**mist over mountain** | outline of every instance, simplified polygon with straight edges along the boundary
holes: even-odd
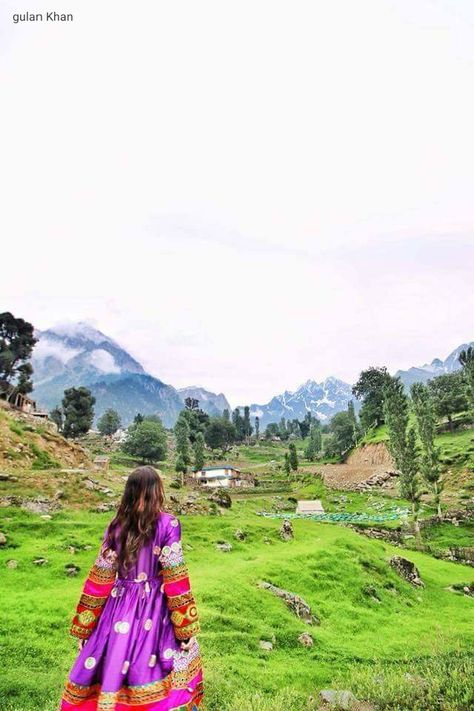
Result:
[[[89,387],[96,399],[95,411],[97,420],[107,408],[113,408],[119,413],[124,425],[128,425],[138,413],[160,415],[165,426],[172,427],[188,396],[197,399],[201,408],[211,416],[220,415],[224,409],[232,410],[224,393],[216,394],[199,385],[177,389],[146,372],[142,365],[115,341],[86,322],[64,324],[36,333],[38,342],[34,349],[32,361],[33,369],[34,395],[40,406],[49,410],[60,404],[66,388],[82,385]],[[350,384],[334,377],[329,377],[321,382],[309,379],[294,391],[287,391],[273,397],[265,404],[253,403],[250,407],[251,417],[259,416],[262,430],[271,422],[279,422],[281,418],[302,420],[308,411],[324,423],[328,423],[335,414],[347,409],[349,401],[353,401],[357,411],[361,404],[353,397]],[[460,369],[459,353],[470,345],[474,346],[472,342],[458,346],[444,361],[436,357],[431,363],[396,372],[408,389],[413,382],[424,382],[439,375]]]
[[[62,324],[43,331],[35,331],[38,342],[34,349],[32,363],[34,370],[34,396],[40,405],[49,410],[60,404],[66,388],[82,385],[87,386],[96,398],[95,411],[96,420],[109,408],[115,409],[119,414],[124,425],[129,424],[138,412],[145,415],[158,414],[166,427],[173,426],[179,413],[183,409],[185,397],[192,397],[199,400],[201,408],[211,415],[221,415],[224,409],[231,409],[224,394],[215,394],[201,387],[193,386],[178,390],[146,372],[140,363],[116,342],[86,322]]]
[[[167,427],[173,425],[182,406],[182,401],[175,388],[146,373],[141,364],[109,337],[85,323],[63,325],[35,333],[39,340],[33,353],[32,363],[34,370],[34,395],[41,406],[50,410],[61,403],[64,390],[69,387],[83,385],[88,387],[96,398],[95,412],[97,420],[107,408],[113,408],[120,414],[123,424],[128,425],[137,413],[159,415]]]

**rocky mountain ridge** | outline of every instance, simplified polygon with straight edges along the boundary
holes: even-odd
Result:
[[[86,322],[64,324],[36,333],[38,340],[32,359],[34,371],[34,395],[41,407],[50,410],[60,404],[65,388],[82,385],[89,387],[96,398],[96,419],[108,408],[117,409],[124,425],[128,425],[138,413],[159,415],[167,427],[173,426],[187,396],[199,400],[201,408],[213,417],[232,407],[223,393],[216,394],[199,385],[177,389],[146,372],[142,365],[114,340]],[[350,384],[331,376],[320,382],[310,379],[293,391],[287,390],[264,404],[253,403],[250,407],[251,418],[259,417],[261,429],[271,422],[278,422],[282,419],[301,419],[309,411],[323,423],[328,423],[335,414],[347,408],[348,403],[352,400],[357,410],[361,404],[353,397]],[[439,375],[460,369],[459,352],[474,343],[460,345],[444,359],[434,359],[431,363],[396,372],[408,389],[413,382],[424,382]]]

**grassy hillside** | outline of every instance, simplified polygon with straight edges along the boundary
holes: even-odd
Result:
[[[284,543],[277,534],[282,520],[257,516],[258,512],[294,512],[296,498],[320,498],[327,512],[378,515],[402,509],[408,504],[393,491],[358,492],[328,488],[319,474],[325,464],[304,462],[297,475],[285,476],[281,469],[286,443],[266,442],[237,448],[227,458],[245,471],[252,471],[260,483],[255,489],[234,492],[232,509],[220,511],[192,489],[169,487],[175,479],[172,439],[168,461],[160,465],[172,505],[179,510],[195,500],[218,515],[181,515],[187,556],[202,618],[202,645],[207,679],[206,711],[300,711],[317,708],[315,699],[320,688],[350,688],[364,704],[357,711],[466,711],[474,706],[474,629],[471,623],[474,599],[456,590],[474,580],[473,568],[435,558],[455,546],[474,546],[474,523],[466,521],[456,526],[446,522],[423,528],[421,541],[413,540],[408,521],[399,519],[378,525],[393,533],[399,531],[404,549],[368,538],[340,524],[294,520],[295,540]],[[39,467],[31,460],[12,466],[14,477],[0,482],[0,495],[5,503],[20,503],[40,495],[55,506],[35,514],[12,504],[0,509],[0,528],[8,542],[0,547],[0,656],[3,662],[0,683],[1,711],[55,711],[63,682],[75,656],[75,643],[67,634],[71,614],[111,513],[96,513],[96,507],[113,504],[123,491],[124,479],[136,462],[117,451],[110,451],[112,466],[108,473],[60,467],[59,461]],[[472,429],[439,437],[447,473],[444,508],[470,502],[473,494],[472,455]],[[257,586],[263,579],[305,598],[322,624],[308,627],[290,612],[283,602]],[[4,416],[0,432],[27,447],[30,440],[47,442],[40,429]],[[405,556],[417,564],[426,587],[413,588],[396,574],[387,561],[394,554]],[[100,437],[88,440],[92,456],[111,448]],[[310,632],[315,643],[307,649],[297,639],[302,632]],[[233,545],[229,554],[217,549],[216,544],[225,540]],[[422,519],[434,513],[428,499],[422,506]],[[70,563],[80,568],[76,577],[66,575]],[[260,649],[261,640],[273,643],[273,651]],[[235,539],[236,528],[245,531],[245,541]],[[375,442],[383,442],[383,431],[377,432]],[[42,565],[32,562],[40,557],[48,560]],[[434,555],[419,551],[423,547]]]
[[[349,529],[307,521],[294,521],[295,540],[284,544],[277,535],[280,522],[256,517],[254,511],[268,506],[268,500],[237,501],[223,516],[182,517],[188,559],[202,617],[203,631],[201,638],[206,668],[208,711],[229,711],[278,708],[303,711],[309,696],[322,687],[351,685],[352,690],[387,709],[467,709],[461,697],[474,701],[468,651],[473,648],[472,599],[447,589],[455,583],[467,583],[473,570],[414,552],[408,555],[418,566],[426,587],[418,591],[399,578],[386,562],[398,549],[360,537]],[[67,635],[68,622],[109,516],[75,511],[56,513],[50,521],[15,509],[2,510],[0,524],[9,542],[0,552],[2,591],[0,606],[2,660],[0,691],[3,711],[53,711],[75,652],[75,644]],[[280,600],[256,586],[261,579],[302,595],[322,621],[320,626],[309,627],[297,619]],[[427,700],[442,680],[454,701],[427,707]],[[407,685],[404,673],[418,666],[425,682]],[[308,649],[299,645],[298,636],[304,631],[312,633],[314,646]],[[392,698],[396,678],[407,698],[400,706]],[[72,562],[81,569],[77,578],[67,577],[65,567]],[[217,550],[215,543],[224,540],[233,543],[230,554]],[[259,640],[274,641],[271,653],[259,649]],[[387,673],[386,681],[376,684],[373,680],[382,667]],[[449,681],[446,665],[455,663],[457,676]],[[244,542],[234,539],[236,527],[248,534]],[[32,563],[40,556],[49,560],[43,567]],[[7,567],[8,560],[19,561],[15,569]]]
[[[30,469],[37,470],[66,467],[90,466],[90,459],[81,447],[65,439],[57,433],[51,423],[36,419],[9,408],[5,402],[0,399],[0,469],[7,471]]]
[[[470,428],[457,430],[453,432],[443,432],[436,437],[435,444],[441,449],[441,461],[446,469],[453,468],[457,470],[466,469],[474,473],[474,428]],[[387,443],[389,438],[387,427],[385,425],[369,431],[361,441],[360,446],[383,442]]]

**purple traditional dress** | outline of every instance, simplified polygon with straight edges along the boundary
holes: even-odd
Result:
[[[168,513],[159,513],[154,537],[141,548],[135,566],[122,578],[117,568],[117,543],[112,550],[107,543],[107,532],[97,558],[86,581],[71,628],[71,635],[87,640],[74,665],[66,684],[61,704],[61,711],[129,711],[137,708],[141,711],[196,711],[203,695],[202,669],[199,646],[195,639],[189,651],[180,650],[181,641],[193,637],[199,630],[198,616],[183,556],[179,520]]]

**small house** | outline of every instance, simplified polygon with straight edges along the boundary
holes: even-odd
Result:
[[[39,418],[48,419],[48,414],[46,411],[38,410],[36,401],[32,399],[25,394],[17,392],[12,403],[14,407],[25,413],[33,416]]]
[[[219,466],[205,467],[192,473],[193,478],[202,486],[209,488],[227,487],[234,488],[242,485],[242,478],[240,470],[230,464],[223,464]]]
[[[322,505],[321,500],[298,500],[297,503],[296,514],[302,514],[311,515],[324,514],[324,509]]]

